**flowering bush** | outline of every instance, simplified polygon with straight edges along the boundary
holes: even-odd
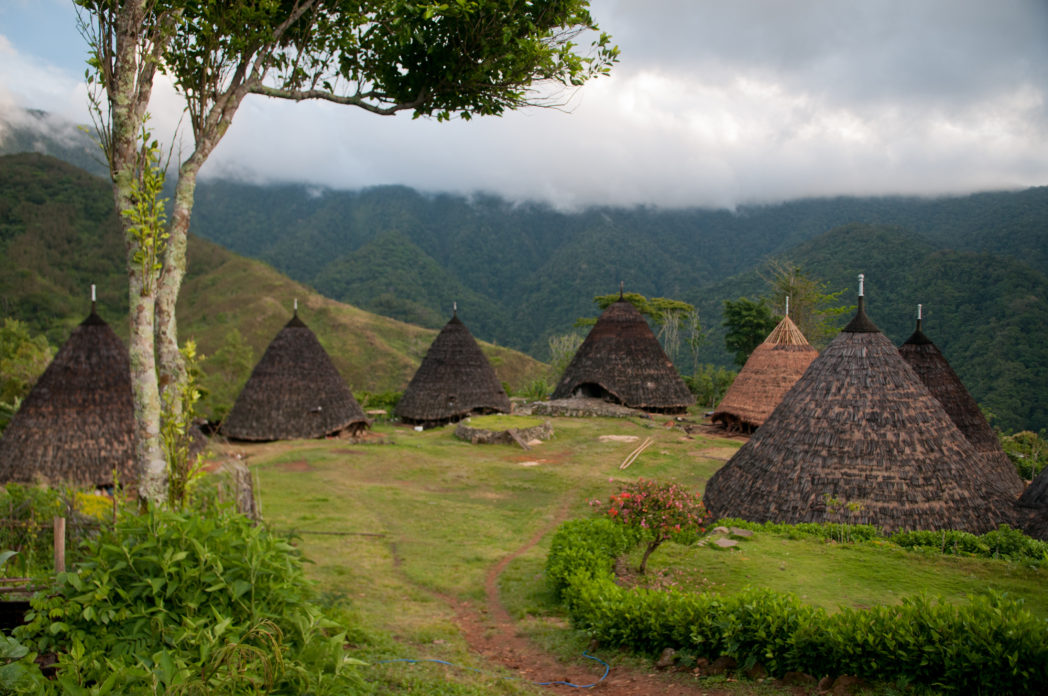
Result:
[[[592,501],[590,505],[600,510],[600,514],[620,523],[637,529],[648,543],[638,570],[643,575],[649,557],[663,542],[671,540],[677,543],[688,544],[694,543],[706,530],[706,526],[711,517],[703,505],[699,494],[690,492],[675,484],[662,483],[651,480],[640,479],[629,484],[617,494],[611,496],[605,505],[598,500]]]

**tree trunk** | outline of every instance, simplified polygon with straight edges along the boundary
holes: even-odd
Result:
[[[188,265],[186,252],[198,173],[224,133],[223,128],[220,133],[195,133],[195,149],[188,159],[180,165],[171,221],[168,230],[169,235],[164,251],[163,266],[158,283],[156,314],[156,335],[158,358],[159,386],[161,394],[171,393],[177,397],[169,400],[173,416],[181,416],[181,403],[177,396],[179,387],[185,383],[187,377],[184,361],[179,348],[177,332],[176,306],[181,287]]]
[[[160,437],[160,404],[154,350],[155,285],[144,276],[140,264],[133,259],[138,245],[129,231],[130,223],[121,215],[126,241],[129,284],[129,351],[135,423],[135,453],[139,495],[151,502],[162,502],[166,496],[166,469]],[[140,51],[139,42],[145,18],[144,2],[139,1],[124,4],[117,19],[116,43],[113,70],[106,85],[111,111],[111,150],[108,154],[117,212],[122,212],[132,207],[133,182],[137,179],[140,163],[138,137],[145,121],[155,67]]]
[[[164,251],[162,271],[158,282],[156,316],[156,336],[158,359],[158,383],[161,394],[177,395],[179,386],[186,381],[185,365],[178,345],[176,310],[177,300],[187,267],[186,251],[190,219],[193,206],[197,173],[200,165],[192,157],[180,167],[176,186],[172,217],[168,230],[169,234]],[[174,416],[180,416],[181,402],[179,398],[170,398],[167,403]]]

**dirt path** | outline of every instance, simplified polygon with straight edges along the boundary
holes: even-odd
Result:
[[[454,609],[458,623],[471,649],[488,659],[516,672],[523,679],[534,682],[568,682],[577,686],[597,684],[592,691],[609,696],[639,696],[656,693],[666,696],[720,696],[731,693],[692,685],[675,684],[659,674],[639,672],[612,665],[607,677],[601,680],[605,667],[599,663],[582,657],[569,663],[559,661],[521,635],[499,596],[498,579],[508,565],[533,547],[567,518],[571,503],[569,499],[564,501],[552,520],[518,548],[498,561],[488,572],[485,579],[485,606],[481,609],[470,603],[448,597],[443,597]],[[561,684],[547,687],[558,692],[578,692],[575,688]]]

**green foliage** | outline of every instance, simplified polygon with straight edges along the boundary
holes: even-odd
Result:
[[[200,372],[199,365],[204,356],[198,356],[195,341],[189,340],[180,350],[186,370],[186,380],[175,388],[164,393],[164,406],[161,416],[161,441],[167,465],[168,479],[168,490],[167,503],[178,509],[185,509],[194,486],[203,474],[204,454],[190,455],[193,437],[191,429],[197,415],[196,407],[201,395],[197,387]]]
[[[785,259],[769,261],[763,272],[771,294],[769,301],[775,308],[785,308],[788,298],[790,318],[809,342],[817,348],[822,348],[839,332],[841,319],[855,310],[854,306],[840,306],[840,299],[846,290],[827,292],[828,283],[812,277],[799,266]]]
[[[391,390],[390,391],[377,392],[361,391],[354,393],[354,397],[364,410],[373,409],[384,409],[388,414],[392,414],[404,392]]]
[[[882,606],[863,611],[846,609],[832,615],[820,608],[807,606],[794,596],[765,590],[744,589],[730,596],[625,589],[612,582],[611,566],[620,546],[607,544],[607,520],[565,523],[556,534],[547,561],[547,578],[556,573],[555,584],[575,625],[603,643],[654,654],[669,646],[711,658],[727,654],[745,667],[760,662],[773,676],[796,670],[816,675],[855,674],[866,678],[901,683],[920,683],[950,693],[986,693],[1021,694],[1048,679],[1048,622],[1036,619],[1018,602],[997,594],[974,596],[960,607],[920,596],[908,598],[899,606]],[[585,525],[592,525],[592,539]]]
[[[738,374],[737,371],[709,364],[697,365],[693,376],[683,376],[684,381],[695,396],[697,404],[702,408],[713,408],[720,402]]]
[[[16,555],[9,560],[5,571],[7,575],[23,577],[43,575],[53,570],[53,542],[52,523],[54,516],[65,514],[67,507],[61,493],[57,490],[7,483],[0,491],[0,518],[7,522],[0,526],[0,549],[17,551]],[[68,531],[73,531],[75,527],[71,524]]]
[[[203,362],[200,369],[199,385],[202,396],[199,409],[212,421],[221,421],[231,408],[237,396],[245,384],[256,361],[255,354],[251,346],[246,343],[240,331],[234,327],[227,331],[220,347],[209,356],[200,358]]]
[[[38,694],[45,693],[48,683],[38,667],[34,662],[35,654],[15,638],[0,633],[0,692],[7,694]]]
[[[11,417],[17,411],[21,401],[28,394],[36,380],[51,362],[54,352],[45,336],[33,334],[26,324],[15,319],[7,318],[0,325],[0,433],[4,430]]]
[[[677,484],[665,483],[641,478],[628,484],[617,494],[611,495],[605,505],[598,500],[591,501],[591,506],[617,523],[633,528],[647,543],[638,571],[643,575],[649,557],[663,542],[668,541],[688,545],[698,540],[706,531],[706,526],[711,517],[703,505],[699,494],[689,492]]]
[[[573,332],[551,335],[548,340],[549,358],[549,381],[555,385],[562,376],[584,340],[584,336],[578,332]]]
[[[1009,435],[1000,435],[999,440],[1004,451],[1015,465],[1021,478],[1032,481],[1048,464],[1048,438],[1043,430],[1039,434],[1029,431],[1023,431]]]
[[[303,573],[301,561],[291,545],[241,516],[230,513],[183,513],[154,509],[144,515],[127,515],[86,543],[83,562],[73,571],[57,575],[54,591],[34,596],[27,624],[14,632],[33,651],[57,653],[55,692],[84,693],[93,688],[131,694],[156,693],[352,693],[361,678],[347,665],[342,649],[346,635],[320,612]]]
[[[741,297],[734,301],[724,300],[723,325],[728,329],[725,338],[725,346],[734,356],[735,363],[741,368],[755,348],[763,342],[778,323],[764,297],[756,300]]]
[[[1014,561],[1037,564],[1048,561],[1048,542],[1029,537],[1018,530],[1002,524],[997,530],[978,535],[958,530],[935,530],[901,531],[886,536],[873,525],[858,525],[834,523],[807,523],[789,524],[769,522],[757,523],[735,518],[718,520],[718,524],[778,534],[793,539],[809,537],[839,542],[858,543],[880,540],[886,540],[902,548],[945,554],[1004,559]]]
[[[542,401],[548,399],[554,389],[546,379],[540,378],[531,381],[520,391],[516,395],[524,398],[529,401]]]
[[[137,162],[137,177],[130,181],[129,207],[119,212],[128,221],[126,232],[132,245],[131,262],[137,265],[142,282],[142,296],[152,294],[155,288],[157,275],[162,267],[161,258],[169,233],[165,231],[166,221],[165,199],[162,195],[165,179],[165,168],[160,162],[160,148],[157,140],[152,140],[149,132],[143,129],[140,136],[141,148]]]

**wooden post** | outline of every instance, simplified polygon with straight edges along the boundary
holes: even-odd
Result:
[[[56,515],[53,519],[54,545],[54,565],[56,573],[65,572],[65,535],[66,519]]]

